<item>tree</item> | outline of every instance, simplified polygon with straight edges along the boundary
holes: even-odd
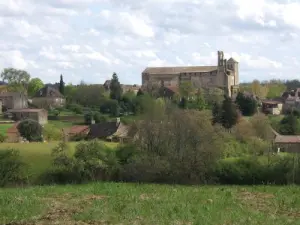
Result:
[[[189,98],[192,93],[193,95],[194,89],[191,82],[182,82],[179,87],[179,92],[181,96],[182,97],[186,97],[187,99]]]
[[[63,80],[63,76],[61,75],[60,74],[60,77],[59,90],[62,95],[66,94],[65,93],[65,84]]]
[[[140,96],[144,94],[142,90],[140,88],[137,93],[137,96]]]
[[[282,81],[278,80],[270,80],[272,81],[268,82],[268,91],[267,98],[273,99],[272,98],[280,97],[287,88],[285,84]]]
[[[1,74],[1,78],[8,83],[9,90],[23,93],[27,94],[27,90],[30,79],[30,74],[27,72],[23,70],[19,70],[12,68],[5,68]]]
[[[268,93],[268,89],[267,85],[262,85],[258,80],[254,80],[251,85],[252,93],[261,99],[267,98],[266,97]]]
[[[122,94],[122,88],[120,83],[118,79],[118,77],[116,73],[113,73],[110,85],[110,98],[115,100],[120,101]]]
[[[239,92],[236,98],[236,101],[235,101],[243,115],[246,116],[252,116],[255,112],[256,114],[257,108],[257,102],[254,98],[249,96],[245,96],[243,93]]]
[[[69,91],[67,92],[71,91],[68,95],[69,100],[73,100],[71,101],[74,102],[83,106],[90,107],[96,107],[98,108],[106,99],[104,95],[105,90],[103,86],[98,84],[93,84],[89,85],[84,84],[76,86],[72,91],[71,87]]]
[[[279,129],[279,133],[285,135],[296,135],[300,133],[300,125],[299,121],[295,115],[291,114],[290,114],[286,116],[280,121]]]
[[[22,121],[18,124],[17,128],[22,137],[26,138],[29,142],[36,141],[42,141],[42,126],[35,120],[29,119],[27,119]]]
[[[38,91],[39,90],[44,87],[44,84],[40,78],[34,78],[30,80],[28,86],[28,95],[30,96],[34,96]]]
[[[225,96],[225,98],[222,105],[222,120],[221,118],[222,125],[224,128],[229,129],[231,128],[237,123],[239,115],[238,116],[238,112],[236,106],[232,101],[230,97]]]
[[[221,124],[222,120],[222,105],[220,103],[216,102],[213,104],[212,111],[212,124],[214,125],[218,123]]]
[[[185,97],[182,97],[179,103],[179,108],[184,109],[188,108],[187,107],[187,101]]]

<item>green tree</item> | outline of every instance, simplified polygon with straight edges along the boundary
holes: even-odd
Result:
[[[19,70],[12,68],[5,68],[1,74],[1,78],[8,83],[9,90],[23,93],[27,94],[28,85],[30,80],[30,74],[27,72],[23,70]]]
[[[270,80],[272,81],[268,82],[268,91],[267,98],[271,99],[273,98],[280,97],[287,88],[285,84],[282,81],[278,80]]]
[[[62,95],[66,94],[65,93],[65,84],[63,80],[63,76],[61,75],[60,74],[60,77],[59,90]]]
[[[239,92],[236,98],[236,101],[235,101],[243,115],[246,116],[252,116],[255,112],[256,114],[257,108],[257,102],[254,98],[249,96],[245,96],[243,93]]]
[[[259,82],[258,80],[254,80],[251,85],[251,87],[252,93],[261,99],[265,99],[267,95],[269,90],[267,85],[265,83],[264,85]]]
[[[137,93],[137,96],[143,95],[144,94],[142,90],[140,88]]]
[[[219,102],[215,102],[212,107],[212,124],[214,125],[218,123],[221,124],[222,120],[222,106]]]
[[[300,125],[299,121],[295,115],[291,114],[290,114],[286,116],[280,121],[279,129],[279,133],[285,135],[296,135],[300,133]]]
[[[222,120],[221,118],[222,125],[224,128],[229,129],[233,127],[237,122],[238,120],[238,112],[236,106],[232,101],[230,97],[225,96],[225,98],[222,105]]]
[[[183,109],[187,109],[187,103],[188,103],[185,97],[182,97],[179,103],[179,108]]]
[[[110,98],[115,100],[120,101],[120,100],[122,96],[122,88],[117,75],[116,73],[113,73],[110,85]]]
[[[37,92],[39,90],[44,87],[44,85],[43,81],[39,78],[34,78],[30,80],[28,86],[28,95],[30,96],[34,96]]]
[[[29,142],[38,141],[42,141],[42,132],[43,130],[41,125],[35,120],[29,119],[27,119],[22,121],[18,124],[17,128],[22,137],[26,138]]]
[[[181,96],[182,97],[189,98],[193,93],[195,91],[193,86],[191,82],[182,82],[179,87],[179,92]]]

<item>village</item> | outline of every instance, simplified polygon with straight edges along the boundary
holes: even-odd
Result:
[[[11,225],[172,225],[300,225],[300,81],[298,72],[300,68],[300,1],[292,0],[281,1],[275,0],[254,1],[194,0],[143,1],[123,0],[53,0],[49,1],[19,0],[0,1],[0,163],[0,225]]]

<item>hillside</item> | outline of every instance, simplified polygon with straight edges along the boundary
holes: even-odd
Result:
[[[203,224],[207,225],[224,224],[261,224],[268,225],[299,224],[300,214],[300,189],[293,186],[277,187],[263,186],[247,187],[203,186],[199,187],[195,186],[140,185],[136,184],[106,183],[96,183],[87,185],[35,187],[22,189],[0,189],[0,224],[7,224]]]

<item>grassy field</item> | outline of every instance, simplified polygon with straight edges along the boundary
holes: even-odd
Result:
[[[28,170],[29,180],[34,179],[36,178],[44,172],[51,164],[51,152],[54,147],[57,146],[58,142],[51,142],[47,143],[1,143],[0,146],[0,151],[5,149],[12,148],[20,151],[21,156],[24,162],[29,165]],[[70,153],[71,155],[74,151],[77,143],[79,142],[70,142],[69,145],[70,149]],[[107,146],[113,149],[117,146],[117,143],[114,143],[106,142]]]
[[[174,224],[239,225],[243,224],[252,225],[271,225],[300,224],[300,188],[292,186],[281,187],[259,186],[248,187],[220,186],[178,186],[156,185],[122,184],[112,183],[96,183],[87,185],[34,187],[23,189],[0,189],[0,224],[104,224],[159,224]]]

